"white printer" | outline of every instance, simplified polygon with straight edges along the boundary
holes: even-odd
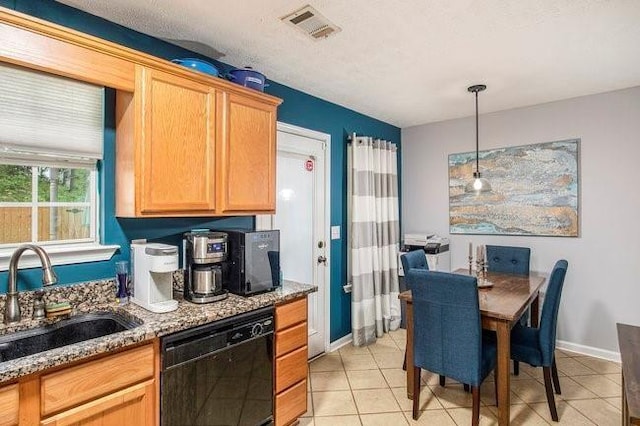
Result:
[[[398,272],[399,276],[404,276],[404,272],[401,264],[400,257],[403,253],[419,249],[424,250],[428,265],[430,270],[439,271],[450,272],[450,262],[449,239],[445,237],[441,237],[429,232],[408,232],[404,234],[403,243],[398,259]]]
[[[403,240],[403,244],[407,249],[404,251],[412,251],[421,248],[428,254],[437,254],[449,251],[449,239],[444,237],[440,237],[432,233],[405,233]]]

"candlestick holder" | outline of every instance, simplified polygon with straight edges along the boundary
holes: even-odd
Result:
[[[470,254],[470,256],[468,256],[469,268],[469,275],[472,275],[473,273],[473,258]]]

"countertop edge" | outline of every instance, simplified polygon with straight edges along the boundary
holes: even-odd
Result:
[[[296,287],[244,298],[230,294],[228,305],[237,302],[237,310],[228,313],[215,311],[216,304],[197,305],[181,300],[183,314],[189,316],[183,320],[179,315],[174,314],[173,321],[165,314],[154,314],[139,307],[131,304],[125,307],[120,307],[115,304],[96,306],[91,311],[114,311],[130,315],[143,321],[143,324],[135,328],[105,336],[0,363],[0,387],[17,381],[23,377],[80,361],[89,360],[95,357],[145,343],[172,333],[210,323],[257,309],[293,300],[317,291],[317,286],[289,282],[289,287]]]

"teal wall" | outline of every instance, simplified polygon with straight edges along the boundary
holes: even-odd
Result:
[[[331,149],[331,225],[340,225],[342,232],[341,239],[331,241],[330,337],[332,342],[350,332],[350,296],[342,291],[342,286],[346,281],[346,242],[345,237],[346,215],[346,137],[353,133],[375,136],[399,143],[401,129],[272,81],[266,92],[285,100],[278,110],[279,121],[330,134],[332,142]],[[254,217],[172,219],[119,219],[115,217],[114,180],[115,137],[114,124],[114,92],[107,90],[105,114],[105,146],[104,159],[100,166],[100,182],[103,243],[108,244],[118,244],[123,248],[109,261],[54,267],[62,284],[113,276],[115,261],[129,258],[128,241],[137,238],[147,238],[174,244],[179,244],[181,233],[195,227],[231,227],[250,228],[254,226]],[[0,5],[139,50],[166,59],[190,56],[202,56],[146,35],[50,0],[0,0]],[[20,288],[34,288],[39,286],[40,275],[38,270],[20,271]],[[0,274],[0,291],[6,291],[6,271]],[[228,65],[206,58],[225,71],[229,69]]]

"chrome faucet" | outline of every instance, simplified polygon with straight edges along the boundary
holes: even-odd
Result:
[[[4,316],[4,323],[8,324],[20,321],[21,317],[18,295],[17,284],[17,278],[18,262],[22,254],[29,249],[35,252],[39,257],[43,271],[42,282],[44,287],[57,283],[57,277],[52,268],[50,260],[46,252],[39,246],[31,244],[25,244],[18,247],[12,254],[9,265],[8,288],[6,296],[6,300]]]

